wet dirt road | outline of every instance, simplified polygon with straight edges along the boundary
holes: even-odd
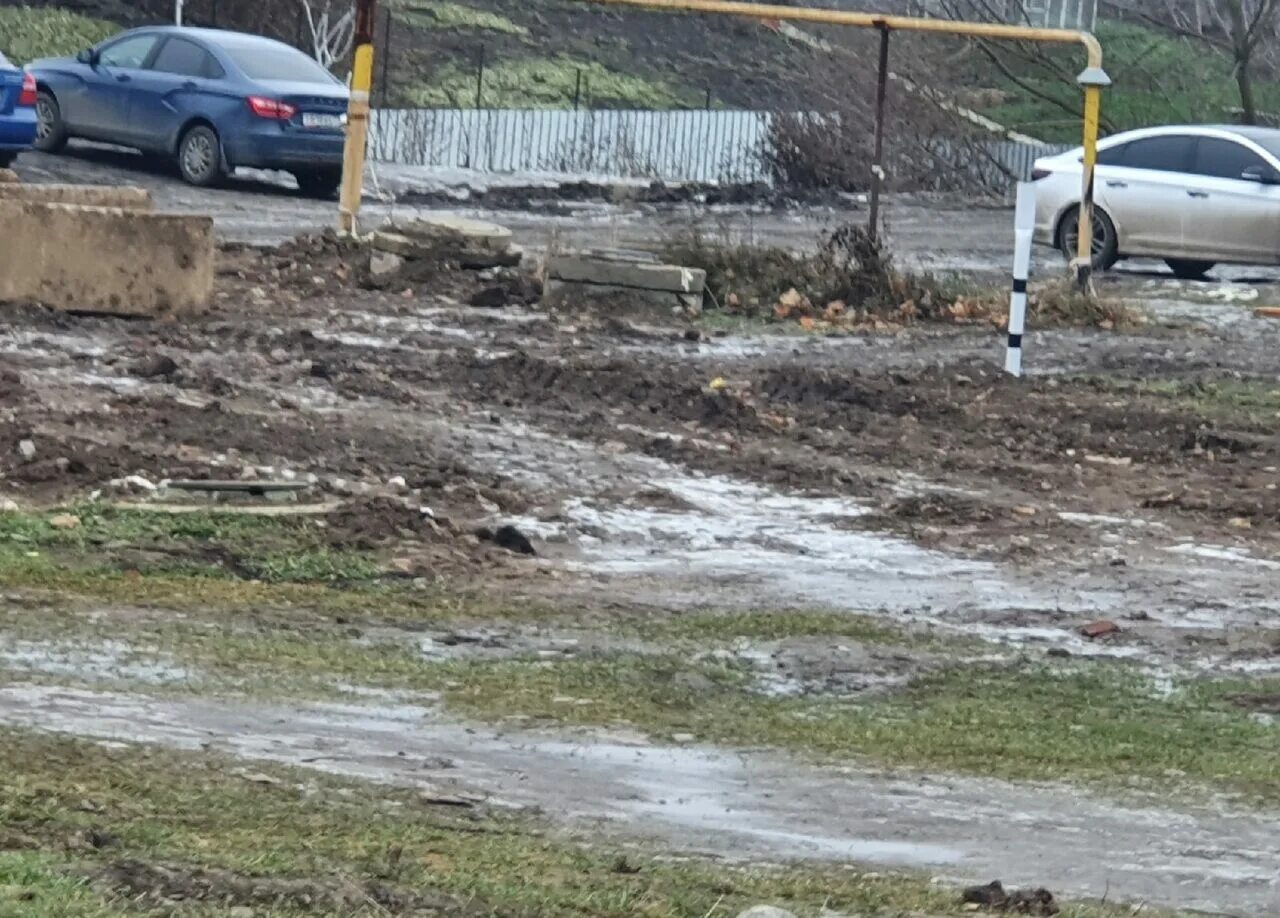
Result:
[[[983,882],[996,875],[1019,886],[1051,881],[1076,895],[1173,905],[1209,913],[1257,916],[1280,913],[1275,871],[1280,845],[1270,816],[1213,806],[1172,812],[1158,805],[1112,805],[1064,788],[944,777],[814,768],[777,755],[690,747],[661,747],[603,736],[495,731],[453,723],[431,709],[411,706],[258,706],[206,700],[160,700],[81,690],[10,684],[0,690],[0,722],[115,741],[154,743],[195,751],[206,747],[244,757],[419,788],[426,793],[476,795],[494,805],[533,807],[558,815],[572,830],[593,836],[616,834],[658,841],[676,850],[740,860],[819,859],[922,869],[954,881]]]

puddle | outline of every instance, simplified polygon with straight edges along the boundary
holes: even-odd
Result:
[[[1109,803],[1056,786],[1022,786],[983,780],[888,774],[810,766],[776,754],[649,746],[595,735],[569,736],[472,727],[450,721],[431,708],[389,703],[372,708],[356,704],[262,705],[192,698],[154,699],[68,688],[15,684],[0,688],[0,723],[86,736],[108,742],[154,743],[194,751],[208,747],[242,757],[441,792],[484,795],[492,804],[536,808],[572,828],[657,842],[667,848],[739,859],[848,861],[940,871],[960,881],[985,881],[997,875],[1011,885],[1046,885],[1067,896],[1099,896],[1248,916],[1270,914],[1280,843],[1271,814],[1206,806],[1182,811]]]
[[[5,639],[0,645],[0,664],[21,672],[102,682],[125,680],[160,686],[186,683],[193,677],[189,670],[174,661],[166,662],[153,652],[143,651],[124,642],[107,640],[88,647],[75,645]]]

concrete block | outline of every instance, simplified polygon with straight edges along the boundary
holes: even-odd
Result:
[[[384,231],[377,231],[372,235],[371,244],[375,251],[401,256],[411,257],[417,255],[430,255],[430,249],[424,246],[421,241],[402,234]]]
[[[702,293],[677,293],[672,291],[581,283],[548,278],[544,284],[542,303],[550,308],[571,308],[590,305],[621,310],[629,308],[642,308],[681,309],[690,314],[701,312]]]
[[[99,186],[49,183],[51,184],[0,184],[0,201],[11,200],[47,204],[66,204],[99,207],[108,207],[139,211],[151,211],[153,204],[150,193],[143,188],[127,186]]]
[[[41,303],[57,309],[135,316],[190,312],[207,304],[213,288],[215,248],[212,217],[162,215],[126,209],[0,200],[0,225],[5,228],[4,244],[0,246],[0,301]]]
[[[547,277],[576,283],[690,294],[701,294],[705,288],[706,272],[701,269],[670,265],[607,259],[581,255],[559,255],[549,257],[547,263]]]
[[[510,229],[496,224],[451,214],[437,214],[431,216],[396,223],[391,229],[395,233],[415,238],[436,241],[451,239],[460,239],[470,247],[483,247],[502,252],[513,242],[513,235]]]
[[[18,184],[21,180],[14,170],[6,168],[0,168],[0,185],[9,184]]]

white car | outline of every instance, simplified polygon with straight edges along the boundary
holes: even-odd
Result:
[[[1199,279],[1218,263],[1280,265],[1280,130],[1230,126],[1185,126],[1152,128],[1115,135],[1101,142],[1096,176],[1093,254],[1096,267],[1107,269],[1123,258],[1144,257],[1164,260],[1179,278]],[[1078,240],[1078,218],[1082,181],[1082,150],[1078,149],[1038,160],[1034,166],[1037,201],[1036,241],[1075,257]]]

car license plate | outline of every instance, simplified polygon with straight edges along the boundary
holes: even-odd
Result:
[[[318,128],[339,129],[344,126],[345,118],[341,115],[317,113],[304,112],[302,116],[302,125],[307,128]]]

